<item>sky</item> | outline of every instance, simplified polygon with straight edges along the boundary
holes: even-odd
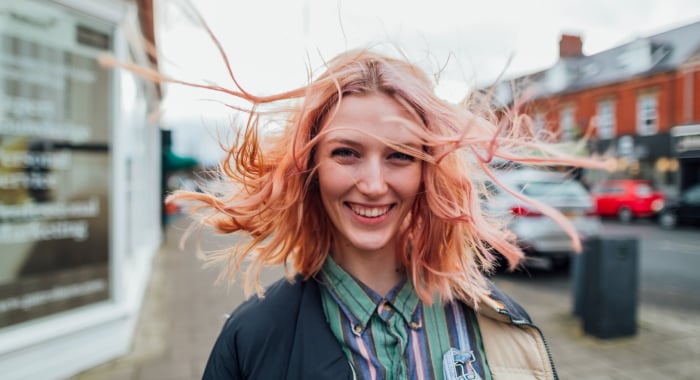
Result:
[[[395,52],[399,49],[431,75],[440,75],[436,93],[446,99],[458,102],[472,87],[490,84],[501,75],[506,79],[544,69],[553,65],[558,60],[558,42],[562,33],[581,35],[584,54],[591,55],[631,41],[700,20],[700,1],[688,0],[417,0],[191,0],[226,50],[233,71],[246,90],[259,94],[278,92],[306,84],[308,69],[319,69],[324,61],[347,49],[374,45]],[[224,63],[205,31],[180,0],[158,0],[156,17],[161,70],[177,78],[231,86]],[[205,121],[211,133],[197,135],[193,132],[175,132],[175,144],[184,154],[201,155],[203,139],[212,139],[211,130],[230,124],[231,112],[211,100],[214,94],[170,85],[165,92],[164,123],[176,130],[192,129],[184,126]]]

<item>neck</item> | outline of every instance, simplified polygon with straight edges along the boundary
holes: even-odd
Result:
[[[337,246],[332,253],[333,260],[342,268],[371,289],[383,297],[402,279],[402,271],[400,270],[398,261],[396,257],[395,249],[388,249],[384,248],[380,250],[368,252],[360,252],[350,249],[343,249]]]

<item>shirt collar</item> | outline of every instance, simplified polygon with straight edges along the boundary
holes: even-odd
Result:
[[[364,330],[372,316],[376,312],[379,305],[385,301],[389,303],[394,310],[399,313],[406,323],[412,326],[420,323],[420,317],[419,313],[420,301],[411,282],[405,278],[393,288],[384,298],[348,273],[336,263],[329,255],[323,265],[321,273],[324,284],[349,320],[353,323],[353,327],[360,326],[359,330]]]

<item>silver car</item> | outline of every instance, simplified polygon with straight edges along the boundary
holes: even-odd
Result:
[[[516,192],[541,202],[558,210],[572,222],[579,236],[583,239],[600,234],[601,222],[595,211],[595,205],[586,188],[578,181],[563,173],[526,169],[514,169],[510,171],[498,172],[497,178]],[[510,218],[509,227],[517,236],[518,242],[530,260],[547,259],[553,268],[567,267],[573,248],[572,240],[558,223],[531,206],[496,186],[488,186],[492,198],[486,209],[497,216]]]

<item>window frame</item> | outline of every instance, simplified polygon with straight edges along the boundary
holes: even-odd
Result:
[[[646,136],[658,134],[659,126],[658,97],[656,93],[644,93],[637,96],[636,119],[636,131],[639,136]]]
[[[610,99],[599,100],[596,107],[597,125],[597,136],[601,139],[611,139],[615,137],[617,133],[616,128],[616,105],[614,101]]]
[[[565,105],[560,111],[559,120],[561,135],[561,141],[571,141],[575,140],[576,136],[576,124],[575,105]]]

